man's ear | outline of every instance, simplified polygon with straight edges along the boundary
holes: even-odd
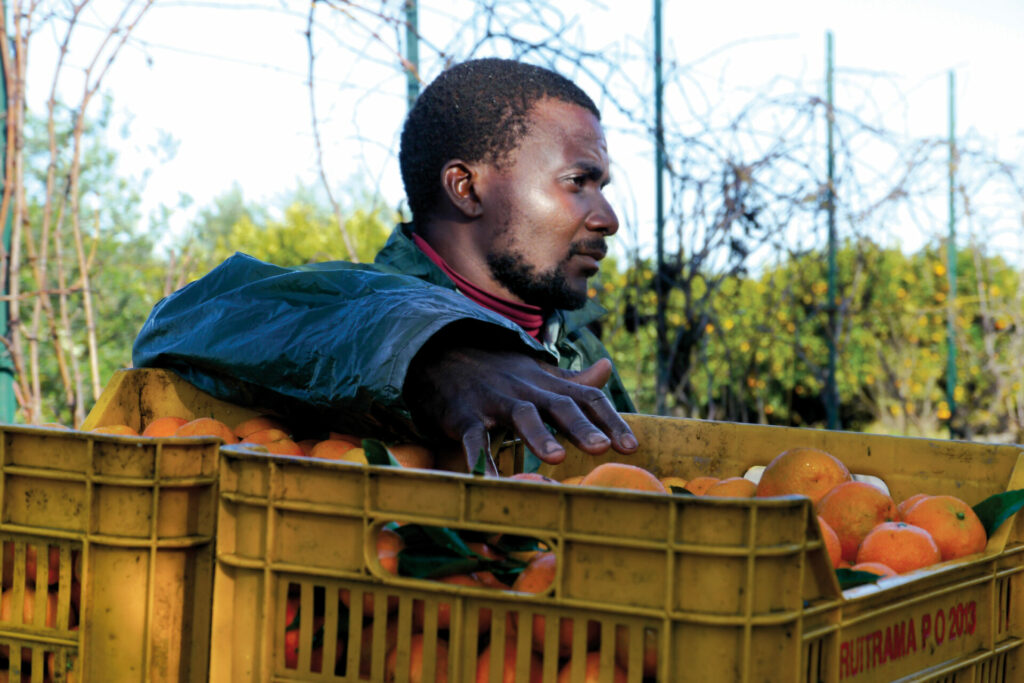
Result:
[[[454,159],[445,164],[442,170],[442,187],[451,204],[468,218],[477,218],[483,213],[477,186],[479,178],[477,166],[458,159]]]

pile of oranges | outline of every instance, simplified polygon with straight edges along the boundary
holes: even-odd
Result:
[[[301,438],[280,419],[266,414],[245,420],[234,427],[210,416],[192,419],[176,416],[161,416],[150,421],[141,432],[126,424],[115,424],[92,428],[91,433],[153,438],[209,436],[221,439],[225,444],[244,444],[252,450],[279,455],[303,456],[340,461],[368,464],[361,437],[330,431],[325,438]],[[402,466],[431,469],[434,465],[434,457],[430,450],[417,444],[403,443],[386,446]],[[43,426],[67,429],[67,426],[51,423]]]
[[[988,542],[983,523],[968,503],[952,495],[930,495],[921,491],[897,503],[885,490],[871,483],[855,480],[843,462],[824,451],[810,448],[795,448],[780,454],[767,465],[757,486],[757,495],[804,494],[812,500],[833,567],[867,571],[884,576],[901,574],[983,551]]]

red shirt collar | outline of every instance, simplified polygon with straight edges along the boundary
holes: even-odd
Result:
[[[428,243],[417,234],[412,234],[413,240],[417,247],[456,284],[457,289],[470,299],[485,308],[501,315],[521,327],[532,337],[539,340],[540,333],[544,322],[543,310],[539,307],[513,301],[495,296],[481,289],[454,271]]]

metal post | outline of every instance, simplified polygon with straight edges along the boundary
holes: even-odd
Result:
[[[666,319],[667,299],[663,278],[664,252],[664,196],[663,177],[665,164],[664,149],[662,55],[662,11],[661,0],[654,0],[654,65],[655,87],[654,99],[655,113],[655,177],[656,245],[655,289],[656,293],[657,364],[656,391],[657,403],[656,414],[663,415],[666,411],[668,348]]]
[[[13,363],[6,346],[0,345],[0,422],[13,423],[17,407],[14,392],[14,370]],[[8,98],[6,73],[0,61],[0,110],[3,114],[2,121],[3,131],[0,137],[0,192],[6,189],[8,183],[14,180],[6,177],[6,161],[8,150],[8,145],[14,142],[7,139]],[[12,210],[10,206],[7,213],[3,218],[3,267],[8,268],[11,247],[12,219]],[[9,303],[5,300],[0,300],[0,337],[7,337],[9,333]],[[8,41],[6,32],[7,4],[4,0],[0,0],[0,12],[3,12],[3,22],[4,30],[0,40]],[[4,281],[3,294],[7,296],[10,279],[17,276],[9,271]]]
[[[957,352],[955,341],[955,302],[957,290],[957,250],[955,236],[956,231],[955,202],[955,194],[957,155],[955,135],[955,79],[954,72],[949,70],[949,148],[948,177],[949,183],[948,206],[947,271],[949,291],[947,309],[947,355],[946,384],[947,400],[950,412],[949,425],[950,437],[953,438],[955,430],[954,419],[956,412],[956,401],[955,392],[957,381],[957,370],[956,366]]]
[[[834,98],[833,37],[831,31],[826,33],[827,135],[827,180],[826,203],[828,219],[828,282],[827,293],[828,299],[826,307],[828,314],[827,341],[828,345],[828,364],[825,391],[825,401],[827,429],[839,429],[838,388],[836,379],[837,361],[838,318],[837,311],[838,290],[837,285],[837,244],[835,206],[834,111]]]
[[[407,66],[406,70],[407,76],[407,107],[411,109],[419,93],[419,67],[418,44],[418,0],[406,0],[406,56]]]

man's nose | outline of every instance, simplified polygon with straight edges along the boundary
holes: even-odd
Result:
[[[611,205],[601,193],[598,195],[597,204],[588,215],[586,222],[587,229],[605,234],[610,236],[615,234],[619,227],[619,221],[615,212]]]

